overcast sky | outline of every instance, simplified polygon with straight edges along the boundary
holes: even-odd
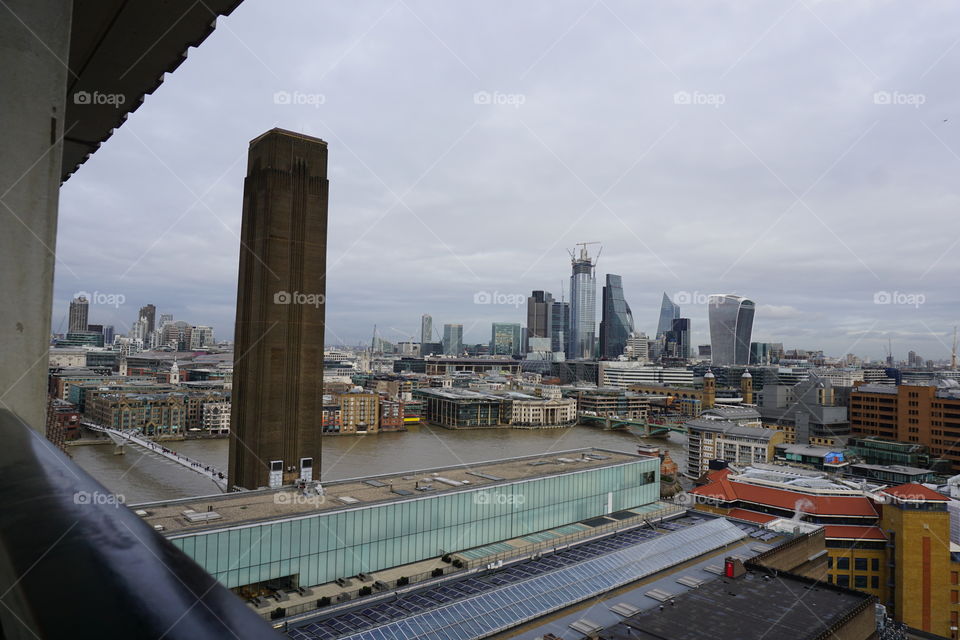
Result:
[[[451,2],[404,0],[338,2],[245,0],[62,188],[53,331],[65,331],[68,300],[78,291],[123,295],[124,305],[92,305],[89,319],[128,331],[140,306],[149,302],[180,320],[213,326],[219,339],[233,335],[243,180],[249,140],[275,125],[317,136],[330,143],[327,343],[369,341],[374,323],[388,341],[418,335],[420,314],[431,313],[435,324],[463,323],[466,342],[487,342],[492,321],[525,322],[525,307],[510,303],[537,288],[559,294],[569,284],[569,249],[578,241],[599,241],[598,294],[605,273],[619,273],[639,330],[654,332],[662,291],[676,298],[692,321],[695,343],[707,342],[705,295],[732,291],[757,301],[754,340],[880,358],[890,337],[898,359],[913,348],[926,358],[947,358],[958,313],[960,122],[958,91],[960,5],[952,2],[811,1],[661,2]],[[499,293],[506,304],[474,304],[477,292]]]

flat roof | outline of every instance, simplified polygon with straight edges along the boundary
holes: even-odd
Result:
[[[500,486],[509,482],[532,479],[655,459],[634,454],[595,448],[584,448],[537,455],[348,479],[323,483],[324,496],[304,496],[296,488],[265,489],[141,504],[131,508],[145,510],[149,514],[143,518],[152,526],[162,525],[164,534],[170,537],[282,519],[304,517],[322,512],[354,509],[375,504],[425,498],[438,494],[478,488]],[[219,514],[219,518],[191,523],[182,513],[191,509],[198,513],[211,510]],[[417,484],[426,480],[434,489],[427,491],[416,490]],[[460,484],[454,485],[438,480],[438,476]]]
[[[721,432],[732,435],[737,436],[751,437],[759,440],[772,438],[777,432],[776,430],[760,427],[741,426],[737,423],[727,420],[692,419],[684,423],[690,430],[691,426],[694,430],[702,431]]]
[[[764,638],[806,638],[842,622],[844,618],[873,599],[872,595],[781,572],[773,578],[762,571],[749,571],[738,579],[722,578],[706,583],[694,591],[677,595],[672,604],[632,616],[600,634],[600,638],[612,640],[626,639],[639,640],[712,640],[716,638],[736,638],[740,640],[760,640]]]

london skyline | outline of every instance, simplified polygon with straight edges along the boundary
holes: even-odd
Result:
[[[651,335],[663,291],[692,319],[692,342],[707,344],[706,306],[695,301],[712,293],[737,293],[758,302],[753,340],[881,358],[889,337],[901,358],[910,348],[932,359],[947,358],[957,311],[951,277],[960,261],[954,234],[936,232],[956,207],[957,140],[949,82],[960,59],[947,25],[958,11],[935,7],[918,16],[904,3],[873,10],[851,5],[753,5],[750,18],[718,5],[705,23],[669,7],[641,8],[625,4],[563,5],[542,15],[543,5],[509,9],[517,30],[498,19],[426,3],[372,4],[360,9],[324,8],[324,20],[290,25],[268,6],[242,5],[150,102],[124,125],[63,189],[53,325],[56,332],[76,291],[122,293],[125,306],[90,305],[90,320],[126,333],[143,303],[214,327],[217,337],[232,338],[245,141],[274,125],[302,130],[330,141],[331,175],[328,344],[366,342],[375,323],[391,342],[419,335],[419,317],[428,312],[436,324],[463,323],[466,343],[487,342],[490,322],[524,322],[524,306],[473,304],[477,291],[527,296],[534,290],[558,291],[570,272],[565,250],[580,241],[603,241],[597,275],[619,274],[638,329]],[[697,32],[730,28],[726,44],[699,45]],[[613,47],[623,68],[603,66]],[[210,91],[236,103],[225,113]],[[306,4],[298,15],[320,15]]]

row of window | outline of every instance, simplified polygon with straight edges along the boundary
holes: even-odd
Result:
[[[853,587],[857,589],[879,589],[879,576],[854,575]],[[851,585],[850,576],[845,574],[837,574],[839,575],[828,574],[828,580],[833,583],[839,586],[849,588]]]
[[[853,565],[855,571],[868,571],[868,561],[870,566],[869,571],[880,571],[880,562],[878,558],[855,557]],[[836,563],[834,563],[834,559],[832,556],[827,559],[828,568],[833,569],[835,564],[838,570],[850,570],[850,557],[840,557],[836,558]]]

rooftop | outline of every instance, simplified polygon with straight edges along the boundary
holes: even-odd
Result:
[[[350,479],[323,484],[324,496],[305,496],[296,488],[265,489],[144,504],[133,507],[148,512],[144,519],[152,526],[162,526],[165,534],[174,536],[262,521],[309,516],[324,511],[344,510],[383,502],[408,500],[436,494],[500,485],[506,482],[551,476],[573,471],[613,466],[650,459],[637,455],[606,450],[585,448],[539,455]],[[189,510],[200,512],[214,511],[219,517],[191,522],[183,513]],[[425,484],[433,488],[422,490]]]
[[[774,579],[762,571],[750,571],[738,579],[722,578],[705,584],[694,591],[678,595],[671,605],[634,615],[599,635],[603,639],[660,640],[713,640],[717,638],[736,638],[740,640],[760,640],[764,638],[810,638],[819,630],[825,631],[871,603],[874,596],[781,572]]]
[[[728,435],[738,436],[764,440],[772,438],[777,432],[776,430],[759,427],[742,426],[735,422],[727,420],[694,419],[686,422],[685,425],[690,430],[717,432],[721,432]]]

